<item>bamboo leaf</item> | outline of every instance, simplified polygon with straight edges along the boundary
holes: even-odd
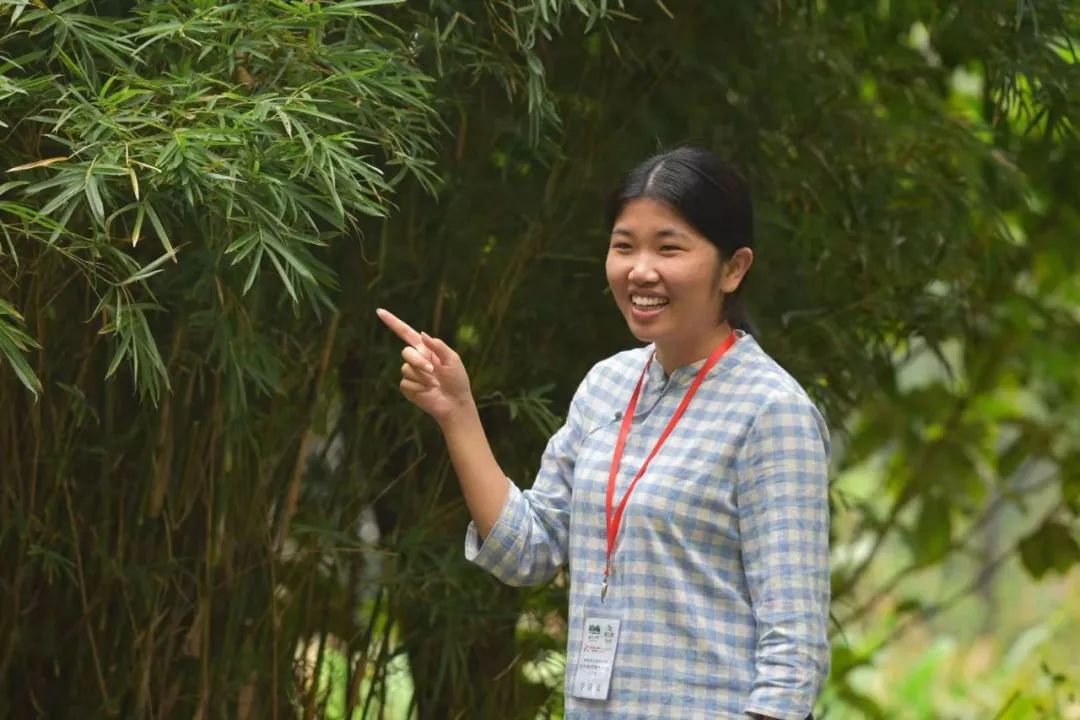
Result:
[[[18,172],[37,168],[50,166],[50,165],[68,160],[69,156],[56,156],[16,166],[8,169],[7,172]]]
[[[281,121],[288,137],[292,139],[292,125],[286,113],[280,108],[276,108],[275,112]]]
[[[256,280],[260,267],[263,255],[263,251],[262,247],[258,247],[252,260],[250,266],[245,282],[242,288],[242,293],[246,295]]]
[[[175,251],[162,223],[157,213],[149,202],[145,202],[145,212],[152,224],[167,253],[175,260]]]
[[[13,306],[0,299],[0,355],[12,368],[20,382],[36,397],[43,391],[40,381],[24,356],[24,352],[29,348],[41,347],[17,325],[4,317],[12,318],[16,322],[22,322],[22,317]]]
[[[10,22],[11,27],[15,25],[24,11],[29,5],[29,0],[15,0],[15,5]]]
[[[161,266],[168,260],[176,261],[175,254],[167,252],[158,258],[141,268],[135,273],[120,283],[119,286],[125,286],[133,283],[142,281],[161,272]]]
[[[105,373],[105,378],[108,379],[114,375],[119,366],[127,356],[132,342],[130,336],[122,336],[118,344],[111,361]]]
[[[104,208],[98,184],[100,183],[95,175],[87,175],[85,187],[85,192],[88,203],[95,218],[100,223],[104,224],[105,221]]]
[[[54,245],[61,235],[66,229],[71,217],[78,207],[78,203],[70,203],[64,210],[57,220],[48,239],[49,245]]]
[[[298,297],[286,270],[282,265],[277,256],[274,252],[270,251],[267,253],[279,276],[287,291],[292,299],[294,304],[298,302]]]
[[[27,185],[29,183],[25,181],[11,181],[6,183],[0,184],[0,196],[7,192],[13,189]]]
[[[314,281],[314,277],[310,269],[288,248],[286,243],[282,241],[270,233],[268,233],[262,237],[262,241],[273,251],[272,255],[275,253],[279,254],[297,274],[306,279]]]
[[[72,183],[66,187],[55,196],[44,206],[40,210],[41,214],[48,216],[67,203],[81,194],[84,194],[84,187],[78,184]],[[77,202],[71,205],[72,208],[77,207]]]
[[[145,208],[143,204],[139,204],[136,209],[136,215],[132,231],[131,242],[133,247],[137,246],[138,242],[140,238],[141,230],[144,220],[146,212]]]

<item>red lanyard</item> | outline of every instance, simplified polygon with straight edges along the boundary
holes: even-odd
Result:
[[[735,332],[730,332],[726,339],[716,348],[699,371],[680,404],[648,456],[632,480],[613,515],[613,503],[616,480],[644,379],[653,358],[649,358],[640,376],[623,418],[610,469],[605,502],[606,520],[606,558],[603,583],[601,590],[601,602],[606,598],[608,579],[611,573],[611,560],[621,526],[623,515],[631,494],[649,465],[678,423],[707,374],[733,345],[737,339]]]

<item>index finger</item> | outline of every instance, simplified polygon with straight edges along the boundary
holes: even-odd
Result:
[[[419,333],[406,323],[385,309],[380,308],[376,310],[377,316],[401,339],[407,344],[411,346],[423,346],[422,339]]]

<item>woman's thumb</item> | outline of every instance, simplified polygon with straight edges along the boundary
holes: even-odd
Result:
[[[426,347],[429,348],[444,365],[450,364],[453,360],[454,356],[454,352],[446,343],[439,339],[430,336],[422,331],[421,336],[422,340]]]

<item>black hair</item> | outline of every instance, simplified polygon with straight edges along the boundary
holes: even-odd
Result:
[[[684,146],[661,153],[647,159],[628,173],[610,200],[607,211],[608,228],[612,227],[627,203],[635,199],[648,198],[663,202],[673,208],[692,226],[718,249],[723,260],[729,259],[740,247],[753,248],[753,208],[748,187],[738,173],[710,151],[698,147]],[[754,328],[742,300],[743,282],[734,292],[725,295],[723,306],[724,319],[733,327],[753,334]]]

